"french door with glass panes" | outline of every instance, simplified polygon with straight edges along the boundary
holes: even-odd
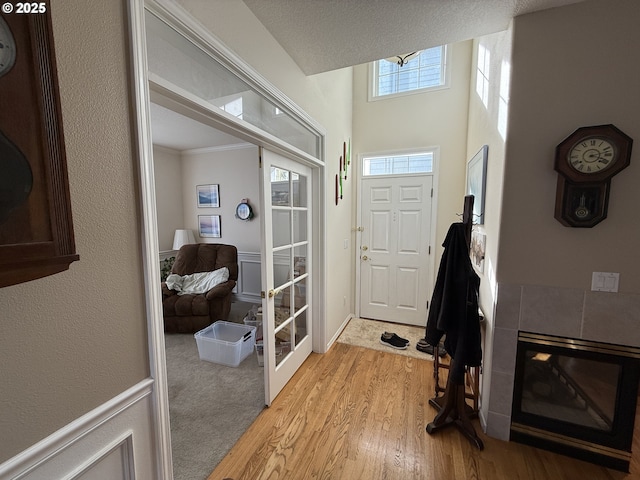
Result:
[[[311,204],[312,192],[311,169],[303,164],[261,148],[261,181],[263,213],[262,268],[265,369],[265,402],[269,405],[312,351],[311,285],[312,213]]]

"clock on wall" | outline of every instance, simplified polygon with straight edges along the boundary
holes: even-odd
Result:
[[[633,140],[612,124],[579,128],[560,143],[556,148],[554,169],[559,173],[556,194],[555,218],[565,226],[589,228],[594,226],[605,219],[607,215],[611,178],[629,165]]]
[[[68,269],[70,264],[79,259],[75,247],[58,88],[49,1],[40,1],[42,13],[2,15],[0,19],[0,288],[58,273]]]
[[[253,210],[247,199],[243,199],[236,207],[236,218],[242,220],[247,221],[252,219],[254,215]]]

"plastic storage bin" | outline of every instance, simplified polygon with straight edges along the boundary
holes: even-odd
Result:
[[[232,367],[236,367],[248,356],[254,351],[256,327],[238,324],[225,321],[216,321],[215,323],[204,329],[194,334],[196,341],[200,359],[207,361]]]
[[[256,342],[255,347],[258,365],[260,366],[264,366],[264,350],[263,341],[261,340]]]
[[[244,324],[248,326],[252,326],[256,328],[256,333],[255,338],[257,344],[263,337],[263,333],[262,320],[252,320],[247,318],[249,317],[245,317],[243,320]]]

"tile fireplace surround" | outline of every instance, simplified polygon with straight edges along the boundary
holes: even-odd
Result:
[[[491,364],[491,380],[486,432],[490,436],[509,441],[518,330],[608,343],[640,347],[640,295],[598,292],[569,288],[546,286],[499,284]]]

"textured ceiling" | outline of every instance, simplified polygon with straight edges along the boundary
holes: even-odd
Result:
[[[579,2],[583,0],[242,0],[307,75],[338,69],[438,45],[466,40],[507,29],[512,18],[519,15],[550,8]]]

